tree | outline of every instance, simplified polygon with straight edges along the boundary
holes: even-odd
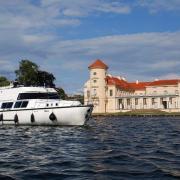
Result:
[[[5,77],[4,76],[0,76],[0,87],[6,86],[10,85],[10,81]]]
[[[37,85],[38,73],[38,66],[34,63],[28,60],[22,60],[19,64],[19,69],[15,71],[16,77],[17,77],[17,81],[21,84],[26,85],[24,86]]]
[[[39,70],[39,66],[36,64],[28,60],[21,60],[19,64],[19,69],[15,71],[18,83],[27,86],[44,86],[55,87],[55,86],[54,82],[55,78],[53,74],[48,72]]]
[[[54,82],[55,78],[53,74],[45,71],[38,71],[38,76],[37,85],[40,86],[45,86],[43,85],[51,87],[55,87],[55,86]]]
[[[67,96],[65,92],[62,88],[56,88],[56,90],[58,93],[60,97],[60,99],[64,99],[62,100],[67,99]]]

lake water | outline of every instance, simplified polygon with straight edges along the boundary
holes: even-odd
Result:
[[[99,180],[122,179],[168,179],[180,179],[180,118],[140,118],[118,117],[100,117],[95,118],[84,127],[26,127],[4,126],[0,126],[0,179],[61,179],[95,179]]]

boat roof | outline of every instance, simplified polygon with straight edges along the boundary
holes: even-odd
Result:
[[[20,92],[21,93],[56,93],[56,90],[54,88],[38,87],[14,87],[8,86],[6,87],[1,87],[0,90],[0,101],[9,101],[16,100]]]

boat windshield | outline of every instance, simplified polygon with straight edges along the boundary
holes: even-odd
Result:
[[[57,94],[59,93],[21,93],[19,94],[17,99],[19,100],[26,99],[60,99],[59,95]]]

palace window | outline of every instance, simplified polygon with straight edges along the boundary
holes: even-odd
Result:
[[[135,98],[135,105],[138,105],[138,98]]]
[[[95,90],[94,88],[92,93],[94,93],[91,95],[96,96],[97,92],[96,88]]]
[[[160,103],[162,106],[163,102],[163,98],[160,98]]]
[[[152,105],[156,104],[155,103],[155,98],[152,98]]]
[[[175,90],[175,94],[179,94],[179,91],[177,90]]]
[[[147,105],[147,99],[145,98],[143,98],[143,105]]]
[[[167,89],[166,91],[165,89],[164,94],[167,95],[168,93]]]
[[[129,107],[130,103],[130,99],[127,99],[127,104]]]
[[[97,75],[97,73],[95,72],[93,72],[93,75]]]
[[[123,103],[123,99],[119,99],[119,104],[122,104]]]
[[[169,99],[169,103],[172,104],[172,102],[173,98],[171,96]]]
[[[90,92],[91,91],[87,90],[87,95],[88,99],[90,96]]]
[[[153,94],[156,95],[157,93],[157,91],[153,91]]]
[[[95,83],[98,81],[96,80],[92,81]]]
[[[113,96],[113,90],[108,91],[110,92],[110,96]]]

